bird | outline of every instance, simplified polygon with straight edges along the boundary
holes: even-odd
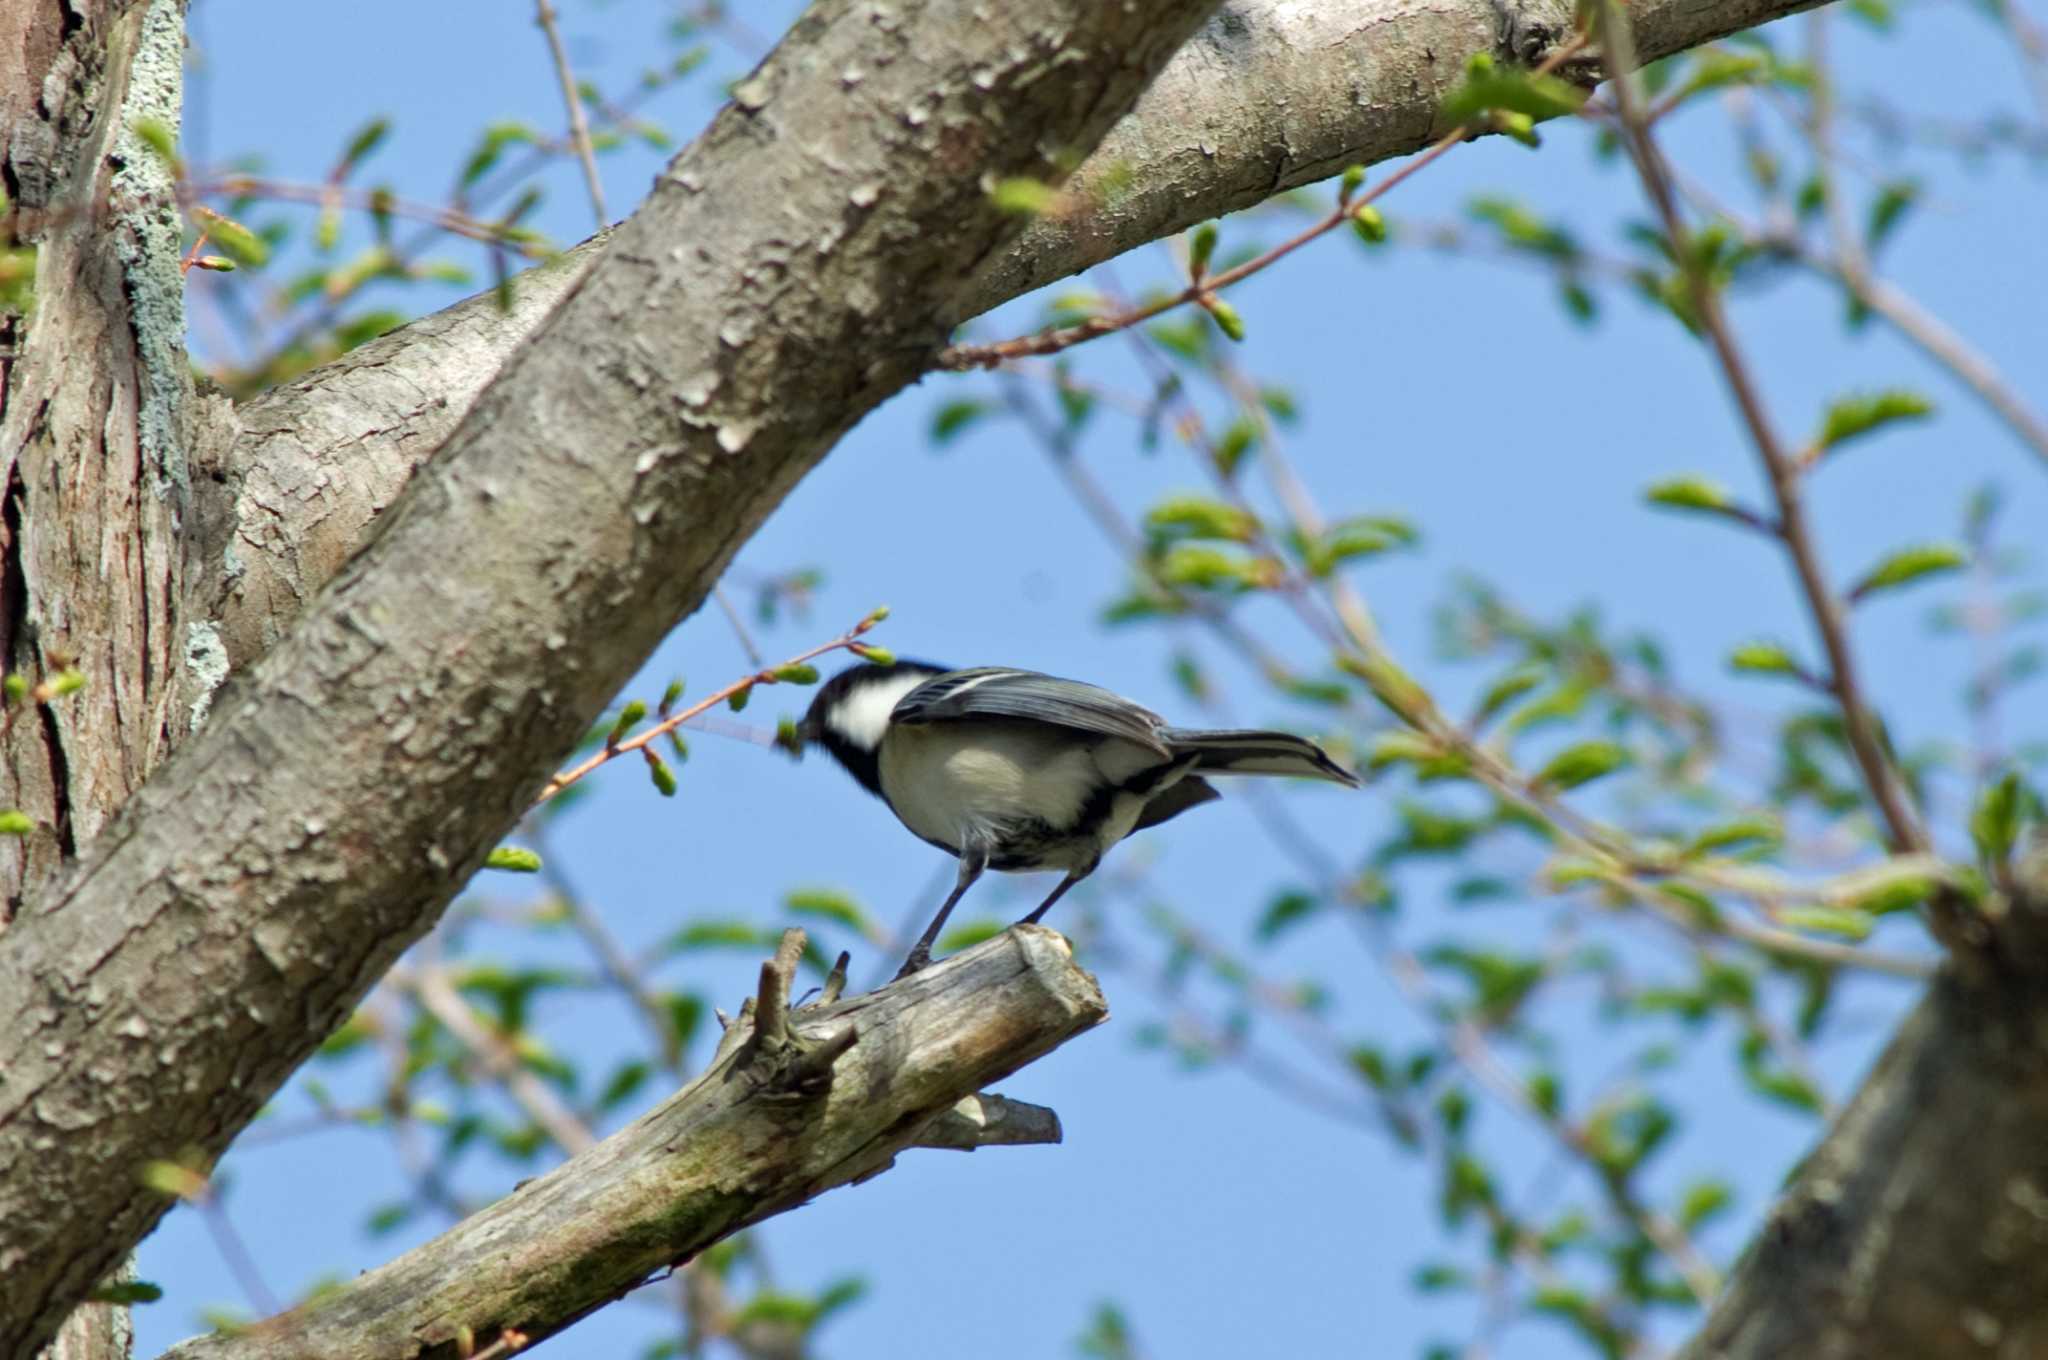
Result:
[[[929,964],[932,946],[951,911],[984,871],[1063,870],[1063,879],[1023,922],[1036,923],[1122,839],[1219,797],[1206,775],[1297,775],[1358,788],[1361,781],[1310,740],[1278,731],[1186,729],[1103,687],[1032,671],[999,667],[957,669],[904,658],[851,665],[823,683],[792,735],[795,754],[819,746],[869,792],[880,798],[911,833],[960,860],[955,885],[896,976],[905,978]]]

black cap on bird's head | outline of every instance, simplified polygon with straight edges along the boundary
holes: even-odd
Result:
[[[805,747],[821,746],[871,791],[879,792],[877,753],[892,710],[904,695],[934,676],[946,673],[949,667],[902,658],[885,663],[863,661],[840,671],[820,686],[803,718],[794,724],[785,748],[800,757]]]

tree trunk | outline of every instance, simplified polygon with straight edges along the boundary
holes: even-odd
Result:
[[[19,703],[0,717],[0,804],[28,813],[35,828],[23,837],[0,837],[0,930],[6,930],[34,885],[91,841],[189,728],[180,531],[189,500],[188,443],[191,383],[184,353],[180,234],[171,170],[132,130],[138,118],[177,128],[182,88],[183,14],[175,0],[19,0],[0,12],[0,178],[15,209],[14,243],[37,248],[34,316],[0,314],[0,669],[36,684],[75,667],[86,687],[45,705]],[[48,1352],[53,1360],[118,1360],[128,1354],[131,1336],[125,1308],[93,1303],[73,1311]],[[66,1300],[75,1300],[123,1260],[114,1252],[67,1281]],[[34,1176],[38,1151],[32,1146],[0,1154],[0,1177]],[[0,1249],[0,1277],[17,1278]]]
[[[0,1354],[33,1350],[169,1205],[134,1179],[153,1158],[206,1166],[467,880],[600,710],[671,627],[700,603],[738,546],[843,431],[927,367],[971,272],[1017,230],[987,188],[1010,175],[1055,181],[1067,149],[1091,149],[1213,6],[1213,0],[1040,0],[995,8],[943,0],[820,0],[665,176],[587,276],[479,400],[443,449],[294,628],[215,703],[215,714],[65,871],[24,906],[0,948],[0,1181]]]
[[[1771,1213],[1681,1360],[1774,1360],[1788,1355],[1823,1360],[2026,1360],[2048,1353],[2048,1009],[2048,840],[2041,841],[2022,875],[2018,894],[1986,924],[1984,943],[1952,960],[1898,1031],[1863,1086]]]

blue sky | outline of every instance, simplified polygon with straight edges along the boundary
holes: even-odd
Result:
[[[1063,1148],[912,1154],[888,1175],[778,1219],[763,1234],[778,1273],[796,1288],[859,1272],[871,1293],[822,1334],[828,1356],[882,1355],[963,1336],[994,1360],[1065,1353],[1097,1300],[1119,1301],[1153,1355],[1413,1354],[1428,1337],[1464,1337],[1472,1305],[1417,1297],[1410,1273],[1439,1251],[1429,1171],[1386,1140],[1275,1099],[1233,1069],[1185,1075],[1137,1036],[1160,1013],[1139,969],[1105,972],[1113,1019],[1001,1088],[1058,1109],[1068,1132]],[[1662,476],[1701,470],[1762,501],[1754,459],[1698,346],[1617,290],[1596,328],[1574,327],[1534,269],[1406,247],[1369,256],[1347,237],[1325,241],[1233,295],[1252,329],[1244,363],[1295,388],[1306,410],[1289,450],[1327,512],[1401,512],[1421,524],[1424,546],[1359,575],[1393,648],[1430,678],[1430,615],[1454,573],[1477,573],[1542,615],[1596,600],[1610,621],[1654,629],[1698,688],[1762,711],[1773,698],[1723,676],[1728,646],[1764,634],[1813,650],[1785,563],[1760,541],[1644,508],[1641,488]],[[796,652],[886,602],[895,612],[877,639],[905,653],[966,665],[1008,663],[1093,679],[1173,713],[1187,707],[1166,672],[1172,635],[1097,624],[1124,571],[1021,431],[993,422],[935,453],[926,434],[935,405],[988,384],[936,375],[872,415],[804,482],[739,558],[744,571],[826,570],[811,616],[763,632],[771,657]],[[558,125],[559,96],[528,6],[475,0],[327,7],[193,0],[198,85],[186,127],[194,155],[259,152],[277,176],[314,181],[369,114],[394,119],[373,177],[432,200],[490,119]],[[844,888],[889,923],[919,908],[949,865],[822,759],[795,766],[744,744],[698,735],[676,799],[660,800],[635,771],[607,770],[552,847],[618,936],[645,945],[692,919],[739,917],[780,925],[783,894],[804,885]],[[1735,322],[1781,427],[1802,434],[1844,392],[1908,384],[1936,399],[1941,418],[1859,447],[1815,482],[1813,508],[1830,574],[1844,580],[1899,543],[1953,535],[1968,491],[1997,480],[2022,531],[2048,513],[2045,469],[1954,385],[1881,328],[1845,339],[1834,295],[1797,281],[1736,301]],[[1887,254],[1885,268],[2043,405],[2044,166],[2002,154],[1973,169],[1938,155],[1874,151],[1861,154],[1924,179],[1927,202]],[[230,1154],[231,1213],[276,1292],[374,1266],[427,1229],[366,1237],[366,1207],[405,1192],[385,1137],[345,1130]],[[1645,216],[1635,185],[1575,127],[1551,127],[1539,153],[1496,138],[1461,149],[1386,201],[1397,223],[1455,219],[1475,193],[1513,194],[1612,250],[1616,221]],[[2033,111],[2017,64],[1967,8],[1911,5],[1890,39],[1836,22],[1837,66],[1850,88],[1954,120]],[[1237,945],[1289,870],[1240,798],[1153,832],[1111,861],[1214,937]],[[1666,1190],[1710,1169],[1732,1175],[1742,1214],[1706,1242],[1726,1262],[1813,1126],[1741,1096],[1721,1035],[1687,1062],[1692,1122],[1651,1179]],[[1943,586],[1858,613],[1856,645],[1904,745],[1966,734],[1956,701],[1968,655],[1923,628]],[[141,1248],[140,1272],[169,1295],[136,1315],[144,1354],[191,1332],[200,1306],[249,1307],[195,1214],[180,1211]],[[1414,1018],[1336,922],[1316,922],[1259,959],[1275,977],[1313,971],[1337,987],[1340,1024],[1363,1036],[1413,1035]],[[610,90],[672,52],[659,5],[563,0],[561,21],[579,72]],[[1127,426],[1100,422],[1081,453],[1128,514],[1202,479],[1177,453],[1140,451]],[[747,669],[724,619],[707,608],[672,635],[634,691],[650,698],[677,672],[699,693]],[[1820,1053],[1834,1094],[1844,1094],[1909,993],[1896,985],[1855,983],[1844,1035]],[[1385,826],[1387,794],[1312,786],[1279,794],[1340,853]],[[1462,917],[1417,894],[1403,935],[1534,938],[1553,917],[1541,900]],[[575,997],[542,1009],[548,1042],[593,1059],[621,1050],[619,1010]],[[653,1307],[627,1302],[549,1344],[553,1355],[628,1354],[665,1324]],[[1705,114],[1677,120],[1667,145],[1688,170],[1724,182],[1735,155],[1723,121]],[[567,164],[550,170],[540,223],[565,243],[589,232],[590,210]],[[755,959],[692,955],[675,975],[736,1004]],[[603,162],[614,216],[628,212],[661,160],[636,146]],[[1298,720],[1198,639],[1243,720]],[[1046,885],[985,879],[966,915],[1021,915]],[[658,106],[684,136],[714,108],[716,80],[702,78]],[[1583,1022],[1563,1033],[1572,1065],[1596,1071],[1614,1041]],[[1508,1355],[1578,1354],[1554,1329],[1509,1332]],[[1174,277],[1157,248],[1115,266],[1127,289]],[[1078,357],[1081,372],[1128,382],[1128,359],[1111,349]],[[1251,616],[1296,658],[1313,652],[1275,612]],[[1028,328],[1038,305],[1026,299],[985,324],[988,336]],[[801,692],[761,693],[748,719],[800,709]],[[790,5],[748,6],[747,23],[772,34]],[[738,74],[746,56],[714,41],[710,73]],[[1533,1175],[1548,1155],[1532,1136],[1508,1163]],[[1145,932],[1112,915],[1110,931],[1144,957]],[[1225,224],[1225,241],[1275,237],[1275,226]],[[1113,888],[1077,893],[1112,914],[1129,906]],[[538,947],[509,934],[483,943],[512,957]],[[1656,938],[1620,925],[1630,949]]]

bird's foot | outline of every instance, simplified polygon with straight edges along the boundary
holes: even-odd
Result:
[[[932,962],[929,946],[920,944],[910,954],[892,981],[900,981],[922,970]]]

